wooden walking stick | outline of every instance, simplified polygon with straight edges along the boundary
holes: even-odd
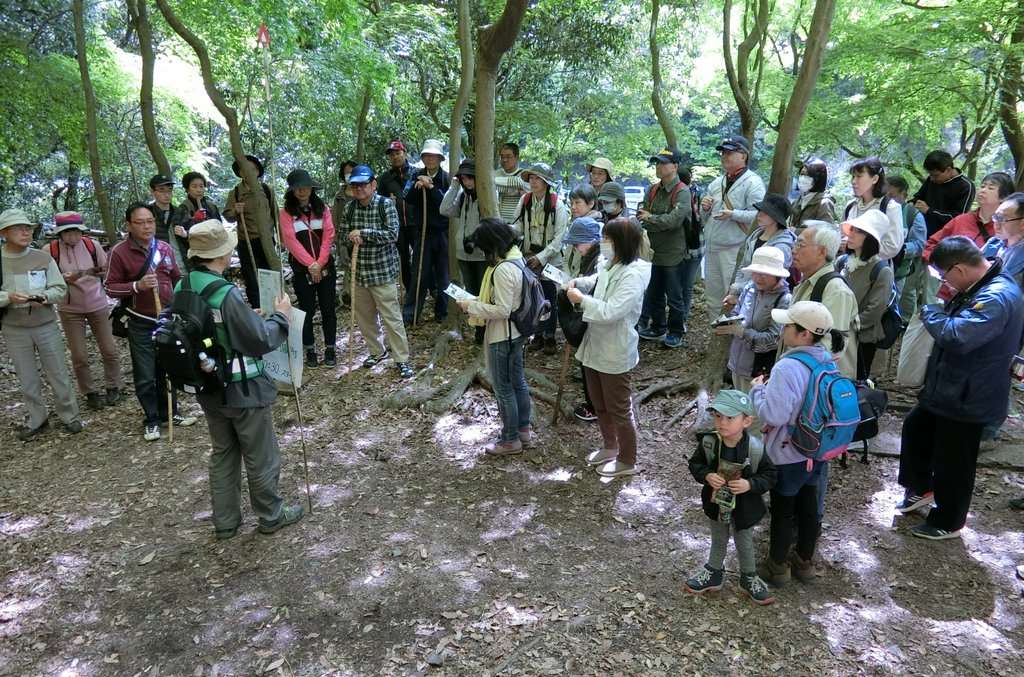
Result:
[[[244,236],[254,276],[257,282],[257,290],[258,288],[258,267],[255,258],[254,253],[245,223],[244,211],[237,212],[239,219],[239,223]]]
[[[351,314],[350,318],[349,347],[349,371],[353,370],[352,365],[354,361],[354,336],[356,324],[356,276],[358,268],[358,258],[360,245],[357,241],[353,246],[351,257],[350,286],[350,308]]]
[[[567,341],[565,345],[560,373],[559,377],[552,421],[552,426],[556,425],[559,417],[561,402],[568,373],[570,362],[570,357],[573,346]]]
[[[421,189],[422,193],[422,229],[420,243],[418,270],[416,282],[416,291],[414,301],[414,311],[413,326],[418,325],[420,295],[422,279],[425,243],[427,230],[427,210],[426,189]]]
[[[173,444],[173,434],[174,430],[173,409],[172,388],[169,377],[165,377],[165,384],[167,392],[168,428],[168,432],[169,442]],[[162,306],[159,294],[159,280],[157,286],[152,289],[155,301],[156,315],[158,319],[162,311]]]

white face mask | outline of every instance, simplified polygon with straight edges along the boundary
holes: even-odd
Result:
[[[801,194],[805,194],[811,191],[814,181],[812,177],[804,175],[798,176],[798,189]]]
[[[614,257],[614,251],[613,246],[610,242],[602,241],[599,246],[601,255],[605,258],[606,261],[611,261]]]

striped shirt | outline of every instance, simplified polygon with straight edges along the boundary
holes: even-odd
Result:
[[[359,230],[363,241],[359,249],[356,276],[356,281],[359,286],[366,287],[395,283],[399,272],[399,259],[397,245],[399,226],[398,214],[393,201],[374,193],[367,206],[363,207],[357,200],[353,200],[345,209],[341,231],[347,234],[354,230]],[[384,220],[381,219],[381,206],[384,210]]]
[[[494,181],[498,194],[499,202],[498,207],[501,218],[507,223],[511,224],[514,219],[520,198],[528,191],[528,184],[522,181],[521,176],[522,170],[518,168],[509,174],[500,165],[494,172]]]

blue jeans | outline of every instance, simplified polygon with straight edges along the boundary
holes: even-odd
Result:
[[[693,295],[693,289],[698,274],[700,270],[702,257],[697,256],[696,257],[682,261],[677,267],[682,299],[682,318],[684,327],[690,311]]]
[[[130,317],[128,324],[128,340],[131,357],[134,386],[138,400],[143,409],[145,426],[154,426],[168,422],[166,376],[164,370],[157,362],[152,336],[156,327],[154,323]],[[174,414],[178,412],[176,393],[172,390],[172,407]]]
[[[503,442],[518,440],[520,430],[529,427],[531,418],[531,403],[529,390],[525,377],[523,355],[524,337],[519,337],[511,341],[504,340],[489,344],[488,349],[489,369],[499,410],[502,420],[502,430],[500,438]]]
[[[685,316],[680,274],[679,269],[682,263],[671,266],[652,265],[651,278],[645,294],[641,325],[647,324],[652,331],[659,332],[666,330],[665,308],[667,298],[669,309],[667,327],[668,334],[683,335],[685,328]]]

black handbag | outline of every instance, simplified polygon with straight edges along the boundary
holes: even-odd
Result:
[[[589,324],[583,320],[583,312],[582,307],[572,304],[567,297],[565,290],[559,288],[556,302],[557,306],[558,322],[562,329],[566,340],[572,347],[579,347]]]

